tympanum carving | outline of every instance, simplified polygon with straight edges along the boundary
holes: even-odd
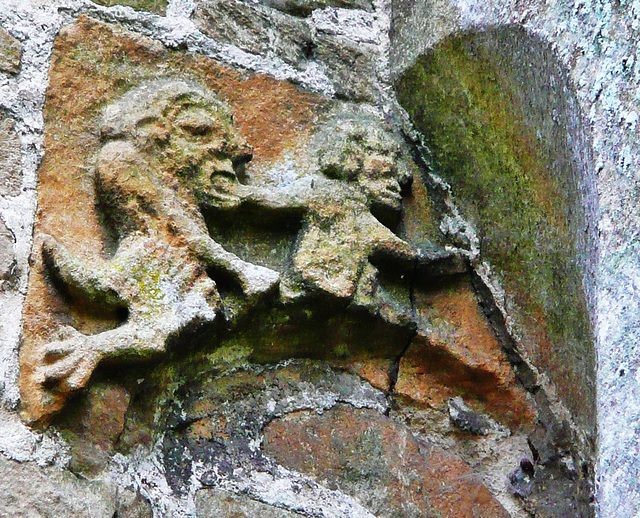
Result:
[[[298,171],[298,178],[280,187],[257,185],[245,181],[244,166],[252,159],[252,149],[236,129],[230,110],[211,90],[181,79],[162,79],[135,87],[102,110],[99,129],[101,144],[92,173],[97,209],[111,243],[111,256],[96,254],[89,260],[74,255],[53,236],[45,235],[42,241],[43,264],[58,292],[101,306],[121,309],[126,318],[115,328],[93,334],[84,333],[69,324],[60,327],[57,339],[46,344],[32,376],[43,392],[51,391],[63,398],[86,385],[95,369],[103,360],[118,361],[152,358],[166,351],[168,342],[188,327],[230,317],[210,271],[222,272],[240,287],[243,307],[252,307],[266,294],[277,295],[283,304],[301,297],[323,296],[359,306],[392,322],[411,325],[409,311],[384,312],[374,259],[383,258],[406,273],[435,260],[441,261],[447,254],[425,254],[397,236],[383,222],[396,220],[401,210],[402,191],[411,184],[411,174],[401,165],[399,143],[377,118],[344,109],[333,114],[310,143],[312,165]],[[277,213],[295,214],[301,224],[290,263],[283,272],[240,259],[211,237],[202,211],[233,211],[242,206]]]

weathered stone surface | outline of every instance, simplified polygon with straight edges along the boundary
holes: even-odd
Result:
[[[264,56],[278,56],[286,62],[300,67],[311,55],[313,46],[310,28],[305,21],[281,13],[271,8],[238,0],[205,0],[198,3],[194,15],[196,21],[203,31],[221,43],[233,44],[246,51]]]
[[[284,306],[298,299],[311,318],[292,330],[293,344],[275,327],[256,333],[260,326],[291,318],[299,308],[282,307],[254,327],[253,360],[268,361],[301,355],[348,362],[375,357],[394,361],[408,343],[406,337],[413,329],[408,288],[400,304],[380,283],[381,271],[410,276],[412,269],[429,270],[435,256],[405,242],[389,229],[398,225],[404,194],[414,172],[401,157],[401,146],[381,117],[349,104],[323,114],[326,122],[315,121],[315,133],[311,136],[311,105],[322,106],[322,100],[290,90],[290,85],[274,82],[274,89],[289,90],[287,140],[279,143],[282,151],[306,135],[297,131],[295,113],[301,118],[297,126],[307,127],[307,144],[295,178],[277,188],[259,184],[260,176],[252,177],[252,150],[239,129],[254,138],[257,166],[274,161],[274,133],[255,126],[264,121],[245,117],[257,108],[246,105],[263,85],[236,79],[232,72],[198,67],[201,79],[212,81],[212,90],[183,79],[140,80],[160,66],[182,70],[186,56],[172,55],[145,40],[109,37],[109,27],[85,20],[64,32],[58,44],[63,50],[67,40],[82,42],[56,61],[46,114],[57,121],[48,135],[49,152],[40,177],[40,197],[35,262],[40,273],[32,277],[26,328],[22,382],[26,415],[38,421],[59,410],[70,394],[84,387],[100,362],[153,358],[165,352],[168,344],[195,326],[206,327],[211,337],[222,318],[231,326],[261,299],[277,293]],[[243,217],[262,225],[265,219],[297,221],[289,244],[283,247],[285,262],[272,264],[273,248],[265,255],[252,256],[246,249],[255,247],[243,226]],[[79,66],[95,78],[81,108],[56,87],[58,81],[78,80],[67,76]],[[301,341],[302,331],[318,334],[310,325],[331,319],[346,331],[323,340]],[[129,55],[130,67],[118,67],[119,79],[105,69],[103,59],[110,48],[107,42]],[[349,339],[345,323],[366,318],[372,327]],[[64,203],[79,191],[87,197],[87,204],[70,213]],[[106,48],[82,45],[86,34],[101,33]],[[237,124],[215,92],[236,100]],[[75,130],[87,145],[81,148],[63,146]],[[332,311],[314,310],[314,298],[336,303]],[[124,81],[135,81],[137,86],[120,93]],[[49,317],[34,309],[37,305],[49,306]],[[66,225],[53,215],[57,210],[66,215]],[[238,221],[242,234],[228,233]],[[86,128],[97,120],[97,131],[86,133]],[[132,63],[144,56],[145,70]],[[286,112],[279,114],[274,128],[283,123]],[[339,314],[346,305],[352,305],[346,318]],[[68,117],[62,128],[57,112]],[[99,84],[104,96],[94,97]],[[276,340],[270,338],[275,329],[281,336]],[[298,94],[302,106],[291,102]],[[58,326],[43,323],[50,317]],[[71,168],[61,170],[67,159]]]
[[[14,130],[14,123],[8,118],[4,117],[0,117],[0,196],[16,196],[21,192],[22,182],[22,159],[20,141]]]
[[[584,136],[575,96],[549,45],[517,28],[502,28],[469,33],[444,40],[422,57],[398,79],[397,88],[400,103],[406,108],[431,149],[435,167],[452,186],[453,192],[479,233],[481,259],[489,262],[506,291],[505,306],[520,333],[522,346],[535,365],[549,375],[566,405],[582,425],[593,432],[593,412],[586,410],[594,399],[594,360],[592,334],[582,276],[589,265],[589,246],[585,237],[587,227],[580,174],[586,158],[581,156]]]
[[[524,371],[520,379],[530,389],[541,383],[547,395],[555,393],[573,416],[573,432],[565,414],[538,413],[546,446],[539,445],[540,459],[561,458],[574,442],[572,462],[581,464],[584,476],[557,475],[557,488],[574,485],[564,496],[544,494],[545,484],[535,485],[537,505],[546,500],[570,501],[580,515],[590,516],[588,480],[594,451],[595,415],[591,402],[595,400],[595,361],[592,324],[595,307],[595,225],[597,200],[589,131],[594,128],[594,98],[584,91],[600,73],[583,68],[590,59],[569,57],[584,54],[583,37],[566,30],[554,18],[562,12],[534,2],[524,11],[493,5],[485,9],[468,11],[458,20],[460,3],[396,2],[394,39],[397,47],[391,50],[399,70],[404,69],[397,85],[400,100],[426,138],[436,170],[451,184],[453,193],[461,202],[462,210],[472,221],[480,236],[476,250],[487,263],[479,267],[480,274],[494,289],[491,296],[504,313],[491,321],[498,331],[504,321],[527,357],[546,375],[539,379]],[[408,27],[432,23],[437,28],[424,38],[406,40]],[[614,123],[608,122],[607,137],[595,146],[619,137]],[[424,23],[418,13],[427,8],[434,15]],[[607,102],[605,112],[618,103],[615,93]],[[406,65],[417,57],[417,48],[428,51],[411,66]],[[511,358],[516,349],[503,339]],[[573,18],[570,6],[560,17]],[[459,22],[474,28],[465,32]],[[578,487],[579,495],[566,496]],[[538,400],[539,410],[547,405]],[[547,465],[550,472],[558,466]]]
[[[62,292],[91,304],[124,309],[129,317],[118,329],[87,336],[70,327],[63,328],[60,337],[45,347],[43,364],[35,374],[35,383],[57,387],[61,395],[83,388],[101,360],[117,357],[148,357],[163,352],[171,338],[195,322],[213,322],[221,300],[215,284],[206,273],[206,268],[217,268],[234,277],[248,303],[275,289],[280,275],[275,271],[245,262],[224,249],[209,236],[204,219],[196,207],[235,208],[252,189],[239,184],[235,171],[251,157],[251,149],[234,128],[230,112],[211,92],[184,81],[172,79],[141,84],[104,110],[100,133],[107,143],[99,150],[94,178],[98,208],[116,247],[113,257],[105,261],[98,256],[90,263],[71,254],[51,236],[43,236],[42,253],[47,272],[63,287]],[[202,143],[203,134],[210,138]]]
[[[0,27],[0,71],[12,74],[17,74],[20,70],[22,51],[22,47],[19,41],[14,38],[11,34],[4,29]]]
[[[430,198],[431,183],[374,105],[345,103],[304,92],[288,83],[235,70],[201,55],[240,55],[201,37],[186,18],[191,3],[175,2],[171,7],[181,14],[170,20],[118,8],[101,16],[152,33],[159,29],[172,50],[131,32],[84,18],[63,30],[55,43],[45,110],[45,156],[39,178],[39,203],[21,353],[24,416],[46,423],[55,411],[54,428],[70,443],[70,469],[82,477],[112,477],[135,491],[117,493],[117,515],[193,516],[200,512],[321,516],[508,516],[496,497],[516,516],[523,509],[503,496],[506,474],[528,455],[526,436],[538,412],[518,382],[468,283],[469,262],[446,245],[439,204]],[[302,67],[334,68],[338,97],[374,98],[377,70],[366,60],[380,51],[373,26],[380,20],[368,13],[316,9],[306,21],[259,5],[238,4],[222,26],[230,44],[258,45],[271,67],[276,52]],[[563,430],[543,429],[535,439],[533,461],[550,471],[569,458],[566,449],[542,449]],[[316,56],[296,55],[295,46],[287,27],[309,27],[318,45]],[[275,272],[260,288],[252,291],[249,272]],[[527,502],[534,513],[547,496],[537,488]],[[434,420],[421,430],[410,420],[431,413]],[[503,454],[507,459],[492,478],[485,471]],[[541,409],[550,408],[543,391],[531,382]],[[351,66],[369,82],[349,84]],[[574,487],[566,476],[560,484],[564,495]],[[470,406],[450,403],[458,395]],[[198,280],[209,292],[194,290]]]
[[[504,432],[506,428],[501,426],[485,415],[475,412],[465,404],[464,400],[459,396],[448,401],[448,409],[449,417],[456,427],[462,431],[477,435],[487,435],[492,432]]]
[[[315,47],[314,54],[320,61],[327,64],[327,74],[336,86],[336,94],[342,98],[371,101],[375,99],[375,92],[377,47],[368,43],[354,42],[338,35],[329,35],[320,33],[314,43]]]
[[[93,483],[79,479],[67,471],[56,468],[42,468],[33,463],[20,463],[8,460],[0,455],[0,517],[38,517],[55,518],[63,516],[89,516],[99,518],[112,518],[116,509],[115,496],[115,488],[101,483]]]
[[[106,468],[120,436],[124,429],[125,416],[130,400],[130,395],[123,387],[105,382],[93,384],[87,392],[86,397],[75,400],[67,411],[56,424],[65,430],[64,435],[71,447],[70,451],[71,457],[70,469],[77,473],[87,477],[94,477]]]
[[[6,226],[5,222],[0,217],[0,282],[9,278],[13,271],[15,264],[15,254],[14,250],[15,238],[13,234]]]
[[[229,492],[212,489],[200,489],[196,495],[196,512],[198,516],[208,516],[212,517],[217,516],[231,518],[252,518],[256,517],[267,518],[294,518],[300,515],[252,500],[243,495],[237,495]]]
[[[132,7],[136,9],[143,9],[156,12],[160,14],[165,14],[167,4],[167,0],[91,0],[101,5],[110,6],[120,5]]]
[[[320,412],[342,402],[359,407],[370,408],[381,414],[388,408],[384,395],[353,375],[331,369],[326,363],[306,360],[290,361],[278,366],[258,366],[247,363],[246,354],[237,349],[225,348],[210,354],[195,354],[191,357],[171,361],[169,365],[158,365],[139,385],[134,378],[131,385],[137,387],[138,393],[132,396],[132,405],[120,446],[122,452],[134,451],[142,444],[154,444],[161,436],[161,461],[166,470],[166,481],[173,492],[187,499],[194,487],[216,488],[241,492],[255,499],[293,512],[312,513],[322,509],[326,514],[350,508],[356,517],[360,507],[347,496],[331,490],[304,476],[283,471],[281,467],[263,454],[260,448],[263,427],[278,416],[311,408]],[[204,497],[199,497],[195,505],[208,505]],[[251,507],[265,508],[257,503]],[[224,505],[218,498],[216,505]]]
[[[535,412],[532,400],[517,380],[504,352],[487,322],[467,278],[454,278],[432,290],[416,289],[415,298],[418,314],[421,318],[417,335],[400,361],[396,392],[433,408],[444,408],[448,399],[462,395],[471,406],[489,414],[500,423],[516,428],[531,428],[535,419]]]
[[[118,518],[153,518],[153,512],[150,503],[138,493],[127,489],[118,488],[117,497],[117,508],[116,512]]]
[[[264,449],[266,453],[291,469],[311,474],[318,479],[352,494],[377,516],[384,517],[505,517],[510,516],[473,475],[469,467],[458,458],[418,442],[407,429],[395,423],[388,418],[367,410],[356,410],[347,406],[339,406],[320,415],[307,412],[296,413],[272,422],[265,429]]]
[[[323,15],[308,21],[292,15],[298,13],[298,7],[288,3],[265,3],[273,8],[240,0],[225,1],[221,0],[201,0],[197,5],[193,19],[203,31],[217,41],[235,45],[243,50],[265,57],[277,57],[303,71],[312,63],[319,62],[332,82],[339,97],[358,100],[375,100],[378,77],[376,65],[379,50],[375,44],[375,31],[370,19],[361,20],[357,17],[341,19],[342,15],[329,10]],[[309,9],[300,4],[301,15]],[[293,14],[283,14],[280,10]]]
[[[115,162],[109,158],[111,151],[136,148],[124,142],[133,135],[131,128],[144,114],[134,110],[130,114],[115,101],[105,113],[103,138],[113,139],[103,147],[92,129],[106,98],[127,102],[121,95],[122,83],[138,84],[143,77],[153,78],[172,67],[176,73],[185,69],[228,100],[236,112],[235,123],[251,141],[255,165],[263,165],[276,159],[286,147],[307,136],[312,118],[311,107],[321,105],[320,99],[297,91],[291,85],[256,76],[243,80],[238,73],[201,58],[175,55],[151,42],[85,19],[65,31],[56,43],[59,58],[53,71],[45,117],[51,122],[46,142],[47,152],[40,174],[40,212],[35,250],[44,248],[49,267],[46,275],[41,253],[34,253],[36,274],[30,277],[30,292],[41,294],[29,298],[25,329],[27,340],[21,352],[23,358],[22,385],[24,406],[31,419],[39,419],[59,409],[69,392],[84,385],[104,352],[101,345],[90,354],[90,342],[110,340],[113,333],[120,334],[128,327],[115,329],[126,316],[122,311],[133,299],[123,305],[124,285],[104,290],[87,278],[73,278],[92,272],[106,274],[99,268],[76,268],[83,262],[116,265],[100,256],[114,252],[114,246],[121,240],[134,244],[126,235],[142,225],[155,232],[128,203],[137,189],[147,205],[161,199],[140,183],[127,185],[124,191],[117,185],[118,171],[125,174],[127,167],[142,164],[133,150],[129,162],[117,153]],[[194,204],[186,213],[173,194],[183,230],[185,221],[190,220],[188,232],[205,232],[202,217],[193,212]],[[85,166],[101,148],[105,173],[97,187]],[[159,282],[160,278],[143,274],[140,284],[131,283],[132,276],[127,277],[129,295],[136,292],[142,295],[146,285]],[[172,244],[155,258],[168,257],[167,251],[180,247],[163,220],[157,227]],[[167,159],[179,168],[197,160],[193,156],[177,155],[168,147]],[[129,107],[150,110],[150,104],[143,99],[146,86],[128,94],[141,97]],[[121,257],[129,256],[129,269],[137,259],[136,247],[120,247]],[[126,56],[117,74],[105,64],[117,56]],[[183,81],[176,83],[202,98],[203,88]],[[48,280],[49,276],[57,277],[58,286],[63,285],[64,298]],[[44,345],[52,342],[46,363],[50,366],[43,367]],[[66,336],[60,337],[52,330],[71,325]],[[210,151],[196,144],[191,151],[207,155]],[[200,131],[200,126],[184,122],[187,131]],[[248,273],[268,272],[265,268],[251,266]],[[150,102],[159,93],[158,88],[150,87]],[[279,132],[263,131],[263,125],[280,128]],[[193,272],[208,281],[199,265]],[[81,102],[68,94],[72,90],[81,96]],[[133,321],[145,313],[129,313]],[[148,253],[152,248],[142,246],[138,252]],[[100,215],[95,210],[97,200],[101,201]],[[160,168],[170,175],[175,168]],[[264,282],[273,285],[274,274]],[[127,344],[128,356],[136,351]],[[204,96],[214,100],[216,94],[208,93]],[[229,112],[222,110],[223,118],[229,119]],[[225,251],[221,257],[234,258]],[[232,167],[241,167],[244,158]],[[210,245],[214,242],[206,235],[205,239]],[[156,250],[158,240],[151,238]],[[73,141],[84,145],[68,145]],[[179,174],[168,185],[174,184]],[[56,238],[45,238],[45,233]]]
[[[512,491],[525,502],[526,508],[541,518],[554,518],[560,516],[573,516],[580,517],[589,516],[589,501],[584,498],[585,491],[576,492],[575,475],[573,468],[566,465],[554,465],[548,466],[532,464],[525,459],[521,462],[521,466],[512,472],[509,476],[509,481]]]

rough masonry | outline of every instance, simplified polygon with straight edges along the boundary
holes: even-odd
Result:
[[[117,2],[74,0],[41,3],[34,0],[0,8],[0,345],[2,490],[8,515],[91,514],[97,516],[422,516],[589,516],[634,508],[611,492],[616,475],[607,468],[618,450],[608,410],[596,406],[596,353],[613,321],[606,316],[610,242],[601,232],[613,211],[602,158],[606,131],[599,98],[586,95],[591,79],[584,62],[568,54],[576,42],[547,29],[552,21],[570,19],[568,36],[587,26],[610,28],[620,14],[603,7],[609,21],[595,23],[599,7],[478,6],[463,2],[169,0]],[[592,54],[587,44],[582,52],[606,69],[611,53]],[[600,353],[600,388],[607,390],[607,356]],[[41,490],[24,495],[16,480],[28,480]],[[616,369],[616,382],[625,384],[632,367]],[[633,127],[631,110],[619,123]]]

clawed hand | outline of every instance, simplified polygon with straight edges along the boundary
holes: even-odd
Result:
[[[36,375],[39,382],[44,385],[65,385],[68,390],[73,391],[85,386],[103,356],[101,352],[95,348],[91,347],[90,338],[82,334],[72,327],[64,326],[60,332],[62,340],[49,343],[45,348],[44,357],[44,365],[38,368]]]

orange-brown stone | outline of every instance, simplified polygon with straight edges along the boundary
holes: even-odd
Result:
[[[487,412],[497,420],[516,428],[532,425],[535,413],[530,397],[517,380],[503,350],[481,309],[467,278],[460,278],[431,290],[417,290],[415,296],[417,310],[423,324],[408,350],[401,360],[397,384],[395,388],[396,392],[418,403],[439,409],[452,397],[461,396],[478,410]]]
[[[352,495],[378,517],[489,518],[507,518],[509,515],[474,474],[469,466],[456,456],[419,442],[405,426],[397,424],[389,418],[367,409],[358,410],[343,404],[320,415],[309,412],[299,412],[271,422],[265,429],[264,451],[284,466],[313,476],[329,486]]]
[[[101,382],[91,386],[87,393],[87,397],[78,399],[72,403],[64,414],[60,415],[57,424],[64,424],[64,430],[63,435],[71,439],[71,466],[74,471],[87,475],[95,474],[106,466],[125,425],[125,416],[130,400],[130,396],[127,390],[117,384]]]
[[[170,51],[152,40],[81,16],[77,23],[63,30],[56,40],[44,112],[46,130],[45,139],[45,158],[39,172],[38,207],[31,272],[25,309],[24,342],[21,351],[21,387],[24,416],[31,421],[39,420],[60,408],[63,401],[53,393],[50,398],[43,396],[32,379],[43,345],[54,339],[54,333],[65,323],[85,333],[95,333],[117,326],[121,316],[75,303],[72,299],[63,300],[46,277],[41,258],[42,234],[51,234],[71,252],[88,261],[104,252],[103,231],[95,209],[95,196],[92,176],[93,164],[100,142],[95,128],[101,109],[125,91],[145,80],[176,76],[204,84],[229,104],[234,114],[236,127],[253,147],[255,157],[249,166],[257,169],[280,158],[285,150],[297,146],[307,138],[326,101],[318,96],[302,92],[288,83],[258,75],[244,74],[205,57]]]
[[[392,368],[392,360],[381,358],[368,358],[361,361],[356,361],[347,366],[350,372],[358,375],[375,387],[386,392],[391,388],[391,379],[390,372]]]

